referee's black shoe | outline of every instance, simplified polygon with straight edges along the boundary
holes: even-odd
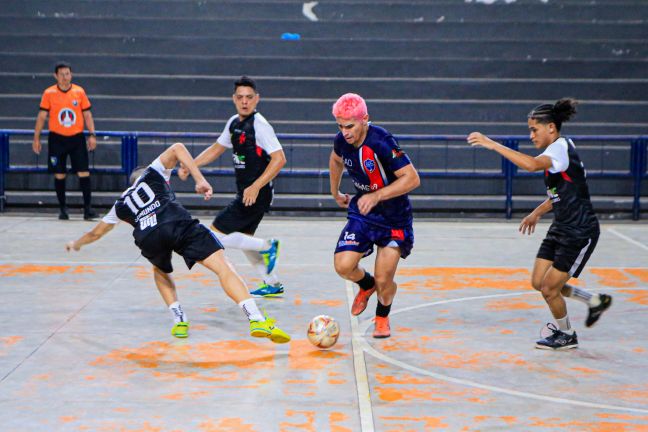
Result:
[[[612,302],[612,296],[605,294],[599,294],[600,304],[597,306],[589,307],[588,315],[585,323],[586,327],[590,327],[594,325],[599,319],[603,312],[611,306]]]
[[[69,220],[69,216],[67,212],[67,208],[63,207],[61,207],[59,212],[58,219],[61,220]]]
[[[86,220],[90,221],[95,219],[98,218],[98,214],[94,211],[91,209],[85,209],[84,212],[84,217],[83,215],[84,220]]]
[[[564,350],[576,348],[578,347],[578,342],[576,333],[570,334],[560,331],[554,324],[550,323],[546,327],[553,333],[545,338],[537,341],[535,347],[539,349],[552,350]]]

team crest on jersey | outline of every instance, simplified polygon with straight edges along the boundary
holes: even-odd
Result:
[[[554,203],[560,202],[560,197],[557,191],[557,188],[555,187],[551,188],[547,188],[547,194],[551,202]]]
[[[73,100],[72,103],[72,105],[76,107],[77,105],[78,107],[78,102],[77,100]]]
[[[374,161],[371,159],[366,159],[363,163],[368,172],[372,173],[375,169],[376,166]]]
[[[64,108],[59,112],[58,117],[59,123],[63,126],[67,128],[73,126],[76,122],[76,114],[73,110],[66,108]]]

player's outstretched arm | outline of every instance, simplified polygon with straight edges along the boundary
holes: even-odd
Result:
[[[467,138],[467,142],[471,144],[471,146],[480,146],[495,151],[505,158],[507,159],[520,168],[530,172],[541,171],[550,168],[552,164],[551,158],[542,155],[535,157],[518,152],[503,145],[478,132],[472,132]]]
[[[190,173],[196,183],[196,192],[205,196],[205,200],[210,199],[213,193],[211,185],[206,180],[189,152],[183,144],[178,142],[166,149],[160,156],[160,160],[165,167],[165,168],[170,169],[175,168],[179,161]]]
[[[213,144],[198,155],[194,160],[197,166],[200,167],[208,164],[212,162],[217,159],[225,152],[226,148],[217,142]],[[188,177],[190,173],[188,169],[182,164],[178,171],[178,175],[181,180],[185,181]]]
[[[78,239],[74,241],[70,241],[66,243],[65,247],[68,252],[72,250],[79,251],[82,246],[92,243],[102,238],[106,234],[113,229],[115,225],[100,221],[92,230],[88,232],[83,235]]]

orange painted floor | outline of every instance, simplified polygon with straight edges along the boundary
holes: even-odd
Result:
[[[332,252],[344,220],[298,220],[270,219],[263,222],[258,235],[279,237],[283,242],[279,271],[287,289],[284,298],[258,301],[294,339],[286,346],[248,337],[244,314],[223,293],[216,278],[202,267],[189,272],[180,259],[174,261],[178,293],[191,322],[191,336],[183,341],[170,336],[172,320],[153,284],[150,266],[138,254],[127,226],[120,225],[103,240],[73,255],[63,252],[64,243],[93,227],[80,219],[62,223],[49,217],[0,216],[0,289],[5,327],[0,341],[0,431],[223,431],[230,432],[365,431],[648,431],[648,225],[640,223],[603,224],[600,242],[585,271],[575,284],[591,291],[611,293],[615,302],[593,329],[584,328],[586,306],[567,299],[571,319],[579,338],[580,348],[566,352],[550,352],[533,349],[541,327],[552,319],[540,295],[529,288],[529,270],[548,224],[529,237],[517,233],[517,222],[416,222],[416,246],[411,256],[401,263],[396,279],[400,287],[391,312],[392,338],[380,340],[372,339],[375,296],[360,318],[350,317],[348,302],[356,289],[339,278],[332,269]],[[309,318],[324,313],[336,317],[343,331],[333,350],[322,352],[308,343],[305,333]],[[228,256],[251,286],[259,280],[240,252],[228,250]],[[370,256],[363,262],[369,269],[374,265]]]

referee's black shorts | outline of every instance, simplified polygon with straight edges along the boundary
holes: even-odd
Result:
[[[545,259],[553,262],[553,267],[560,271],[567,273],[576,279],[580,274],[595,248],[600,234],[597,232],[593,234],[588,238],[575,238],[563,235],[557,235],[549,232],[543,241],[538,251],[537,258]]]
[[[163,224],[156,228],[137,244],[141,251],[143,256],[153,264],[167,274],[173,272],[172,261],[172,252],[174,251],[183,257],[188,268],[191,269],[195,263],[204,260],[217,251],[223,249],[223,247],[211,230],[200,224],[197,219],[177,221]]]
[[[51,173],[65,174],[67,171],[67,158],[69,154],[71,165],[71,173],[89,171],[89,159],[85,136],[81,133],[75,135],[69,136],[60,135],[53,132],[49,132],[48,141],[48,171]]]
[[[241,194],[237,194],[236,198],[216,216],[212,224],[219,231],[225,234],[229,234],[233,232],[239,232],[252,235],[254,234],[265,213],[269,211],[273,196],[273,191],[272,187],[266,186],[260,190],[256,202],[251,206],[245,206],[242,200]]]

